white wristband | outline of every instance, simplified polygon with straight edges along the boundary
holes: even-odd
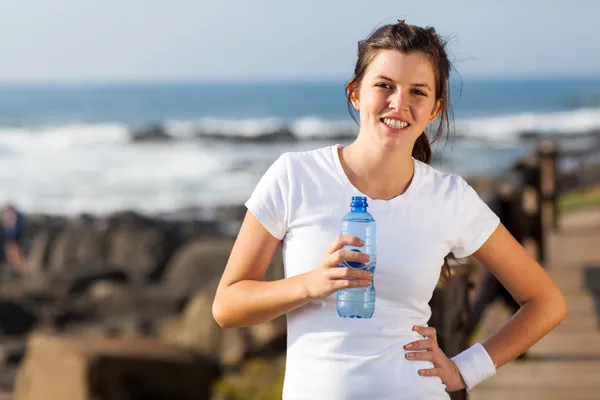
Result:
[[[467,391],[471,391],[476,385],[495,374],[496,368],[491,358],[485,349],[480,343],[476,343],[476,344],[452,358],[452,360],[456,365],[466,385]]]

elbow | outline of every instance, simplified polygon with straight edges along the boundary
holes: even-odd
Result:
[[[560,292],[561,291],[557,291],[550,299],[546,300],[546,304],[547,314],[551,320],[552,325],[555,327],[563,322],[567,316],[568,312],[568,308],[567,303],[564,297]]]
[[[223,301],[216,295],[212,305],[212,314],[214,319],[218,325],[222,328],[229,328],[234,326],[227,317],[227,312],[223,308]]]
[[[568,306],[566,301],[563,295],[561,293],[559,296],[558,303],[556,308],[557,318],[557,324],[559,324],[563,322],[566,318],[568,314]]]

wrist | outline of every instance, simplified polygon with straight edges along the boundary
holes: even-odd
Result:
[[[455,390],[458,390],[466,389],[467,385],[459,369],[454,360],[452,360],[452,361],[454,365],[455,371],[458,376],[458,378],[460,381],[460,387]]]
[[[308,282],[309,278],[309,272],[303,273],[297,276],[298,282],[299,283],[297,286],[299,289],[298,295],[301,302],[308,302],[312,300],[312,297],[309,284]]]
[[[485,349],[480,343],[476,343],[476,344],[452,358],[452,360],[456,366],[467,391],[471,391],[476,385],[487,379],[495,374],[496,368],[491,358]]]

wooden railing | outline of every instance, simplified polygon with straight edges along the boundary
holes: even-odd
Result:
[[[511,234],[543,265],[547,262],[547,233],[559,228],[559,214],[558,199],[562,194],[600,184],[600,131],[584,134],[543,136],[530,136],[526,139],[533,142],[534,150],[491,181],[469,181],[498,216]],[[474,260],[461,260],[461,264],[450,260],[452,274],[449,278],[441,280],[430,303],[432,314],[430,325],[436,327],[441,348],[450,357],[467,348],[472,328],[469,321],[471,310],[468,293],[472,286],[470,280],[475,267]],[[464,390],[450,394],[453,400],[467,400],[467,394]]]

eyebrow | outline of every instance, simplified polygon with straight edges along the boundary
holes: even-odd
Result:
[[[410,85],[414,87],[426,88],[430,91],[432,91],[431,87],[426,83],[414,83]],[[377,75],[374,79],[376,80],[381,79],[386,80],[391,82],[395,82],[392,79],[383,75]]]

